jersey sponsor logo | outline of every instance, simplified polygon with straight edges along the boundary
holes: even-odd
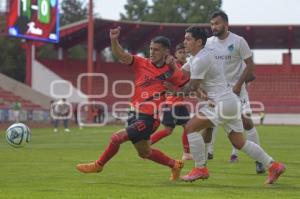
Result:
[[[231,53],[234,49],[234,45],[232,44],[228,46],[228,49]]]
[[[173,75],[173,71],[167,71],[163,73],[154,77],[151,77],[147,75],[144,75],[144,82],[141,84],[137,86],[143,87],[147,87],[151,85],[155,82],[159,82],[164,81],[171,77]]]
[[[231,55],[216,55],[215,58],[217,60],[231,60]]]

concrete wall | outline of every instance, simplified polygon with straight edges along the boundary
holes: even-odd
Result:
[[[300,114],[265,114],[265,116],[263,124],[268,125],[300,125]],[[253,114],[253,118],[252,116],[253,121],[255,124],[259,124],[260,122],[260,116],[257,114]]]
[[[84,102],[88,101],[86,95],[81,93],[78,89],[73,86],[70,82],[63,79],[58,75],[52,71],[50,70],[37,60],[33,60],[32,65],[32,88],[54,99],[66,98],[68,102]]]
[[[10,91],[16,95],[20,96],[25,99],[29,100],[36,104],[37,104],[46,109],[49,109],[49,106],[51,98],[48,96],[34,90],[28,86],[15,80],[0,73],[0,84],[3,89]]]

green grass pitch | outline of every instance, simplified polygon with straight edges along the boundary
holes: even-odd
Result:
[[[158,198],[175,199],[193,199],[197,198],[212,199],[225,198],[248,199],[265,199],[300,198],[300,131],[298,126],[258,126],[257,128],[260,133],[260,139],[264,148],[272,157],[285,163],[288,169],[275,185],[262,186],[267,174],[256,175],[254,162],[240,151],[239,162],[235,164],[228,163],[231,147],[222,129],[220,129],[216,141],[214,159],[209,161],[210,178],[204,181],[200,180],[192,183],[179,182],[169,182],[170,169],[147,160],[140,159],[130,142],[123,144],[119,152],[105,167],[102,173],[94,174],[82,174],[76,171],[75,166],[78,163],[94,161],[106,147],[111,134],[123,127],[117,126],[108,126],[98,128],[72,129],[71,133],[60,132],[55,133],[50,129],[32,129],[32,140],[26,147],[16,149],[5,143],[4,133],[0,133],[0,199],[154,199]],[[177,159],[181,158],[182,153],[181,138],[181,128],[177,127],[173,134],[153,146]],[[188,161],[183,169],[183,173],[189,172],[193,165],[193,161]]]

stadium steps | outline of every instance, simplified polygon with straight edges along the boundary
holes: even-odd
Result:
[[[23,98],[15,94],[0,87],[0,99],[1,103],[0,104],[0,108],[11,108],[12,104],[17,101],[21,103],[22,107],[22,109],[26,109],[30,110],[35,109],[42,109],[42,107],[41,106]]]
[[[3,108],[10,108],[12,104],[16,101],[18,101],[22,104],[22,108],[27,109],[33,110],[34,109],[39,109],[48,110],[51,99],[51,98],[48,97],[34,90],[26,85],[11,78],[6,76],[6,75],[0,73],[0,107]]]

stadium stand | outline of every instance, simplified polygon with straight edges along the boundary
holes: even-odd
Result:
[[[31,109],[29,110],[36,109],[41,109],[43,108],[39,105],[34,103],[29,100],[27,100],[15,94],[0,87],[0,108],[9,108],[13,102],[14,103],[16,101],[20,102],[22,104],[22,108],[25,109]]]
[[[99,55],[104,49],[110,45],[108,33],[110,27],[117,26],[121,26],[124,33],[120,41],[126,49],[133,53],[139,52],[146,48],[151,38],[157,35],[164,35],[170,37],[174,46],[182,39],[184,30],[191,24],[178,24],[139,22],[117,21],[101,19],[95,19],[95,33],[94,44],[97,55],[94,64],[94,73],[105,73],[108,78],[108,95],[100,99],[94,99],[105,102],[110,106],[117,101],[125,101],[129,99],[118,99],[112,96],[112,85],[115,80],[133,80],[131,69],[128,67],[118,63],[105,63]],[[255,70],[256,80],[247,85],[251,101],[259,101],[264,104],[266,113],[300,113],[300,91],[299,93],[300,66],[291,64],[291,54],[284,54],[282,65],[257,65]],[[243,36],[248,42],[252,49],[300,49],[300,40],[296,38],[300,35],[300,26],[296,25],[265,26],[256,25],[238,26],[231,26],[231,31]],[[87,65],[86,60],[72,60],[64,53],[61,60],[47,60],[35,58],[41,63],[59,76],[71,82],[76,87],[78,87],[77,82],[78,75],[87,71]],[[54,47],[57,50],[62,48],[65,53],[71,48],[86,41],[87,35],[87,21],[85,20],[61,28],[60,33],[61,34],[60,43]],[[103,82],[95,79],[93,83],[93,93],[101,93],[103,88]],[[128,86],[119,86],[116,93],[130,93],[130,87]],[[87,94],[87,86],[85,80],[81,86],[83,92]],[[209,24],[202,24],[203,27],[209,30]],[[37,50],[44,44],[36,44]]]
[[[133,81],[134,78],[131,71],[130,67],[122,64],[116,63],[106,63],[102,62],[102,63],[95,64],[95,73],[103,73],[107,75],[108,79],[108,94],[106,97],[99,99],[95,99],[96,102],[100,100],[108,104],[109,109],[113,103],[119,101],[127,101],[128,98],[119,99],[114,97],[112,92],[113,82],[120,80],[129,80]],[[86,72],[86,61],[73,60],[67,59],[69,60],[39,60],[41,63],[60,76],[64,79],[70,81],[74,86],[78,88],[77,79],[79,75]],[[93,87],[92,94],[94,95],[99,94],[103,92],[103,81],[98,78],[93,78]],[[131,93],[131,87],[127,84],[123,85],[121,84],[118,86],[116,86],[116,93],[120,95],[127,95]],[[86,93],[87,91],[87,84],[86,79],[83,79],[81,87],[83,92]],[[70,67],[72,68],[70,71]]]
[[[21,121],[27,120],[28,121],[48,121],[49,110],[48,111],[51,98],[40,93],[27,86],[22,83],[8,77],[0,73],[0,122],[13,121],[12,112],[12,107],[13,103],[17,102],[17,101],[21,103],[22,108],[21,109]]]
[[[289,67],[280,65],[275,66],[273,65],[257,65],[255,72],[256,80],[252,82],[248,85],[248,89],[251,101],[259,101],[264,104],[266,113],[300,113],[300,67],[298,66]],[[77,78],[80,73],[84,73],[86,63],[75,60],[65,60],[61,61],[57,60],[42,60],[41,62],[51,70],[72,83],[77,88]],[[102,63],[95,66],[95,72],[104,73],[109,77],[109,87],[112,88],[112,83],[116,80],[124,79],[125,80],[133,80],[133,77],[129,67],[118,63]],[[100,100],[110,104],[122,100],[113,97],[111,89],[110,89],[108,96]],[[130,93],[130,86],[117,87],[117,93],[122,94],[126,94]],[[101,82],[94,80],[94,85],[100,85],[93,87],[93,93],[97,93],[101,92]],[[86,83],[84,80],[84,85],[82,85],[83,91],[86,92]],[[72,66],[72,72],[70,72],[70,66]]]
[[[300,66],[285,66],[263,65],[257,65],[255,72],[256,76],[256,80],[252,82],[248,87],[248,91],[250,96],[251,101],[262,101],[266,108],[265,112],[270,113],[300,113]]]

